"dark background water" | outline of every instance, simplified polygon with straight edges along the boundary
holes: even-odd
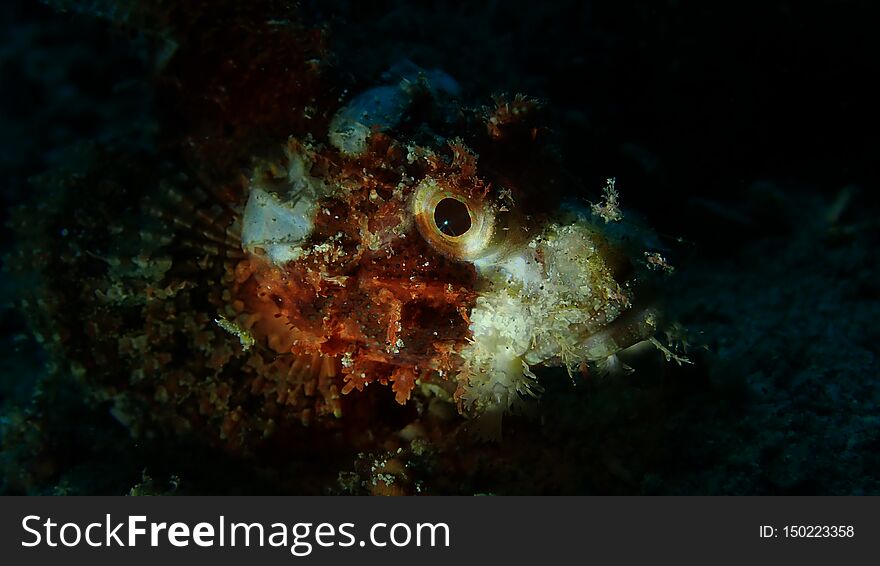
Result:
[[[406,57],[425,68],[439,67],[460,81],[468,97],[479,102],[498,92],[521,92],[544,99],[566,161],[585,197],[595,198],[606,177],[616,176],[624,204],[664,235],[678,275],[666,288],[670,310],[694,335],[696,367],[682,372],[676,381],[637,383],[632,394],[616,389],[572,396],[593,412],[571,427],[585,435],[606,435],[607,441],[574,446],[608,472],[585,478],[580,491],[608,493],[879,493],[880,437],[878,355],[880,308],[880,276],[877,259],[878,130],[876,119],[880,42],[871,1],[806,2],[770,0],[762,2],[332,2],[302,2],[308,22],[329,25],[332,48],[353,89],[369,86],[391,64]],[[52,168],[63,149],[83,139],[122,139],[149,144],[151,101],[142,46],[112,23],[125,9],[125,2],[8,2],[0,10],[0,164],[5,221],[10,206],[28,200],[30,176]],[[16,283],[4,276],[0,402],[6,411],[25,406],[45,363],[15,303]],[[106,453],[62,437],[58,447],[69,467],[50,480],[76,492],[122,492],[135,483],[143,467],[161,467],[134,447],[121,470],[112,471]],[[107,417],[85,408],[68,408],[61,418],[75,418],[103,429]],[[566,415],[571,391],[551,391],[547,403]],[[125,433],[111,428],[93,446],[126,441]],[[3,444],[6,474],[14,473],[16,447]],[[662,446],[650,446],[644,429],[660,427]],[[208,475],[193,491],[213,491],[216,479]],[[645,450],[668,451],[664,458],[643,459]],[[4,251],[15,244],[4,228]]]

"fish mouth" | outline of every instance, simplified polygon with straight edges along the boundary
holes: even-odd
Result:
[[[586,214],[569,211],[561,220],[551,221],[522,247],[502,258],[477,264],[478,273],[486,285],[471,312],[471,341],[462,353],[464,385],[458,396],[466,413],[476,416],[521,411],[526,400],[539,396],[541,388],[532,369],[537,366],[563,366],[572,375],[591,365],[601,365],[624,349],[649,338],[658,330],[659,316],[656,307],[635,305],[635,291],[639,284],[638,269],[622,265],[620,250],[609,243],[594,218]]]

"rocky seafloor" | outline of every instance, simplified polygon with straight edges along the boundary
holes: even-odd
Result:
[[[543,99],[582,198],[596,199],[605,178],[615,176],[624,207],[662,234],[675,272],[662,289],[669,317],[685,329],[693,365],[639,368],[634,374],[572,383],[563,372],[544,372],[547,390],[535,419],[515,419],[501,444],[471,447],[472,471],[445,478],[443,468],[424,470],[435,494],[877,494],[880,490],[880,376],[878,370],[880,291],[876,129],[871,129],[871,75],[878,71],[868,2],[656,3],[412,3],[390,2],[303,2],[301,9],[310,23],[329,26],[335,56],[354,84],[367,84],[395,61],[405,59],[450,73],[469,93],[523,92]],[[32,282],[4,274],[0,374],[0,492],[8,494],[245,493],[345,493],[352,461],[311,462],[293,457],[259,461],[231,457],[189,440],[173,437],[133,438],[103,404],[84,403],[83,385],[59,370],[33,335],[19,297]],[[151,140],[150,65],[143,59],[144,46],[112,24],[125,2],[51,2],[47,5],[22,1],[3,7],[0,55],[0,135],[4,214],[31,198],[33,176],[59,168],[84,142],[149,147]],[[19,244],[4,227],[4,257]]]

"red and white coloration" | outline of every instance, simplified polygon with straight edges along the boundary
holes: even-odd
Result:
[[[263,345],[287,365],[291,388],[316,399],[315,414],[343,416],[341,397],[374,384],[389,385],[396,401],[404,405],[416,391],[454,401],[462,415],[481,418],[480,432],[497,437],[502,413],[516,409],[542,391],[531,368],[537,365],[564,365],[572,371],[589,362],[603,362],[621,350],[649,337],[658,329],[655,310],[633,310],[635,265],[606,238],[590,214],[569,209],[532,216],[517,205],[521,187],[507,187],[483,176],[478,157],[460,138],[447,142],[445,147],[423,147],[375,129],[357,144],[361,151],[332,145],[289,140],[283,159],[258,166],[250,181],[240,223],[242,247],[247,256],[236,265],[230,303],[239,334]],[[504,138],[491,112],[485,122],[489,140]],[[351,131],[371,131],[363,124]]]

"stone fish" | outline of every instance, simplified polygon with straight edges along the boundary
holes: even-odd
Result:
[[[218,113],[191,108],[192,121],[175,134],[179,160],[112,151],[79,159],[76,173],[58,169],[37,181],[45,192],[40,208],[23,207],[15,222],[24,252],[42,278],[30,303],[34,326],[53,358],[71,369],[134,435],[149,434],[153,426],[201,435],[237,451],[246,451],[297,426],[358,427],[384,419],[386,400],[446,416],[486,439],[500,438],[503,414],[525,412],[543,391],[534,369],[561,365],[572,375],[621,366],[616,354],[647,340],[674,356],[652,337],[660,330],[660,316],[649,291],[651,277],[666,261],[621,222],[614,181],[609,181],[603,203],[591,206],[566,199],[564,171],[541,119],[541,103],[523,96],[497,95],[486,107],[462,105],[460,85],[442,70],[424,70],[407,61],[392,68],[379,84],[352,97],[328,83],[321,41],[307,35],[286,48],[290,73],[300,72],[284,103],[260,101],[267,110],[226,119],[229,139],[218,133]],[[182,44],[164,72],[174,77],[193,54]],[[234,91],[211,94],[231,107]],[[262,133],[287,127],[287,141]],[[196,90],[181,78],[169,91]],[[210,98],[201,83],[195,106]],[[175,108],[186,108],[186,91]]]

